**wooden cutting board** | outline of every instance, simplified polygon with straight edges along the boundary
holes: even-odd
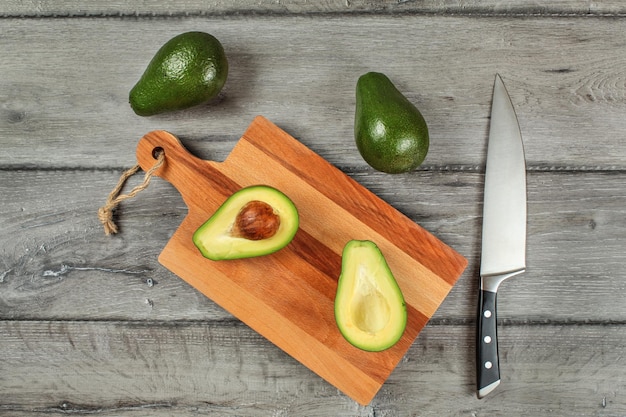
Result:
[[[364,405],[371,401],[453,286],[467,265],[466,259],[272,123],[259,115],[252,123],[224,162],[201,160],[190,154],[173,135],[163,131],[152,131],[141,139],[137,148],[137,160],[145,171],[154,165],[156,148],[165,151],[165,163],[155,174],[175,185],[188,207],[188,214],[160,254],[160,263],[357,402]],[[400,286],[407,304],[408,322],[404,335],[396,345],[383,352],[365,352],[350,345],[338,331],[334,317],[334,298],[341,267],[341,254],[344,246],[350,239],[371,240],[379,246]],[[299,211],[300,227],[293,241],[285,248],[269,256],[238,260],[212,261],[203,257],[192,242],[192,234],[229,196],[243,187],[258,184],[273,186],[291,198]]]

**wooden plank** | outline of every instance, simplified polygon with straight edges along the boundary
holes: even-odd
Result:
[[[0,16],[8,17],[107,16],[134,16],[138,15],[175,17],[181,15],[218,15],[270,13],[274,14],[367,13],[438,13],[483,14],[542,15],[559,14],[591,15],[606,14],[616,15],[625,13],[624,4],[618,0],[596,2],[585,0],[538,1],[528,0],[517,1],[481,0],[454,1],[429,0],[417,2],[401,2],[390,0],[375,1],[369,0],[328,0],[321,2],[311,2],[303,0],[285,0],[278,2],[270,0],[242,0],[235,2],[226,2],[215,0],[187,0],[183,2],[173,0],[136,2],[118,1],[94,1],[77,5],[75,0],[38,0],[35,7],[32,2],[25,2],[18,0],[7,0],[0,4]]]
[[[88,319],[179,320],[185,318],[196,320],[227,319],[229,315],[158,264],[157,257],[188,211],[178,192],[163,180],[156,177],[146,191],[120,205],[115,218],[122,231],[117,236],[105,237],[95,213],[119,177],[120,171],[35,171],[0,171],[0,302],[0,319]],[[529,210],[528,270],[523,277],[505,282],[499,295],[499,316],[504,320],[539,322],[622,321],[626,319],[626,306],[622,301],[626,215],[626,178],[620,173],[531,171],[528,178]],[[356,173],[355,179],[468,258],[471,264],[435,315],[434,320],[473,320],[475,316],[481,218],[482,174],[472,171],[430,171],[408,176]],[[141,178],[132,178],[129,187],[137,184]]]
[[[3,19],[0,46],[3,63],[0,116],[0,168],[33,167],[126,167],[134,164],[134,145],[148,130],[165,129],[188,141],[189,148],[202,159],[223,160],[254,117],[261,113],[325,158],[345,170],[372,172],[357,152],[353,139],[354,93],[357,77],[368,71],[385,72],[422,111],[431,130],[431,149],[422,169],[454,166],[479,170],[484,164],[488,119],[494,74],[499,71],[506,83],[521,123],[529,168],[624,170],[626,147],[615,132],[626,131],[621,73],[626,54],[621,34],[626,31],[625,19],[534,17],[522,19],[419,15],[386,16],[365,14],[349,18],[340,16],[315,19],[298,16],[256,16],[250,19],[193,17],[176,19],[174,24],[168,19],[85,19]],[[188,30],[206,30],[223,41],[232,69],[220,100],[189,111],[148,118],[137,117],[127,104],[127,95],[157,49],[172,36]]]
[[[96,412],[104,416],[151,416],[208,414],[223,416],[248,415],[364,416],[407,413],[418,410],[421,415],[538,415],[571,416],[573,411],[578,415],[619,416],[626,414],[626,385],[622,376],[626,360],[622,352],[626,337],[620,325],[578,325],[500,326],[499,332],[503,378],[501,389],[486,399],[477,400],[474,394],[473,327],[460,325],[428,326],[371,404],[362,408],[246,327],[234,323],[212,322],[145,323],[139,322],[54,322],[0,321],[0,383],[3,393],[0,399],[0,415],[21,416],[62,413],[87,414]]]

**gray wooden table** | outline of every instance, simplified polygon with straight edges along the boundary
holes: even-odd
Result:
[[[6,0],[0,8],[0,416],[62,415],[145,416],[626,416],[626,256],[626,7],[621,1],[435,1],[408,2],[344,0],[322,2],[246,0],[232,5],[217,1],[36,1]],[[136,163],[134,153],[138,139],[150,130],[164,129],[176,134],[193,153],[205,159],[224,160],[253,117],[262,114],[468,258],[470,266],[373,401],[361,407],[158,264],[157,256],[187,212],[174,187],[159,179],[115,212],[121,233],[106,237],[95,214],[123,171]],[[503,77],[517,111],[525,143],[528,171],[528,271],[503,285],[499,297],[499,325],[502,385],[482,401],[475,397],[474,344],[484,166],[492,87],[495,73]],[[191,29],[210,32],[223,42],[232,69],[220,100],[192,110],[147,118],[136,117],[127,103],[128,93],[157,49],[171,37]],[[353,142],[354,91],[357,78],[367,71],[385,72],[422,111],[431,129],[431,149],[423,166],[411,173],[394,176],[373,171],[360,157]]]

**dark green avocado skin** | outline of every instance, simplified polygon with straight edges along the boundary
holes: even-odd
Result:
[[[356,89],[356,104],[354,129],[356,145],[363,159],[373,168],[379,171],[394,174],[408,172],[418,167],[424,160],[427,154],[429,146],[429,134],[426,121],[420,112],[395,86],[385,74],[373,72],[369,72],[359,78]]]
[[[171,39],[159,49],[148,65],[140,79],[131,90],[129,94],[129,100],[131,107],[136,114],[142,116],[150,116],[161,113],[184,109],[204,103],[216,97],[222,89],[226,81],[228,73],[228,63],[223,46],[214,36],[203,32],[186,32]]]

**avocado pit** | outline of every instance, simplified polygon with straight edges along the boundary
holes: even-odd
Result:
[[[276,234],[280,226],[280,216],[274,210],[272,206],[263,201],[255,200],[245,204],[239,212],[236,218],[233,228],[233,236],[256,241],[270,238]]]

